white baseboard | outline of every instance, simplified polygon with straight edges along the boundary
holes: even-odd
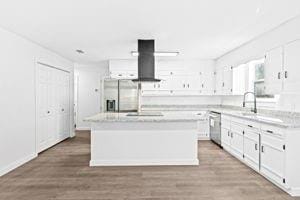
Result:
[[[7,173],[17,168],[31,160],[37,157],[37,154],[35,153],[33,153],[29,155],[16,161],[1,169],[0,170],[0,176],[2,176]]]
[[[300,195],[300,188],[291,188],[291,189],[287,191],[291,196],[295,197],[299,197]]]
[[[76,130],[81,131],[89,131],[92,129],[89,127],[76,127],[75,131]]]
[[[199,165],[199,160],[197,159],[191,160],[91,160],[90,162],[90,166],[146,166],[165,165]]]

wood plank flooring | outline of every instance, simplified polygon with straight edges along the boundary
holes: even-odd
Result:
[[[90,158],[90,137],[89,132],[78,132],[75,138],[69,139],[40,154],[39,157],[22,166],[8,174],[0,178],[0,200],[93,200],[97,199],[102,200],[136,200],[140,199],[147,200],[227,200],[277,200],[300,199],[291,197],[258,174],[209,141],[199,141],[199,158],[201,162],[199,166],[171,166],[149,167],[89,167],[88,165]]]

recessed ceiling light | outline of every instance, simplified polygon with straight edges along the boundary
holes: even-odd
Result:
[[[76,52],[80,54],[84,54],[84,51],[80,49],[77,49]]]
[[[154,52],[154,56],[159,57],[174,57],[179,55],[179,52]],[[139,52],[135,51],[133,51],[131,52],[132,56],[138,56],[139,54]]]

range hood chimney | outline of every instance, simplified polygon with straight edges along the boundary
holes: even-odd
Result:
[[[155,49],[155,41],[153,40],[138,40],[138,78],[133,80],[133,81],[146,82],[157,82],[161,81],[159,79],[155,79],[155,59],[154,55]]]

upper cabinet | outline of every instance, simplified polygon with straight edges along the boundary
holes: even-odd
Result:
[[[274,49],[267,52],[265,58],[265,87],[266,93],[273,94],[278,94],[281,92],[282,88],[282,79],[284,79],[283,68],[283,48],[279,47]]]
[[[300,48],[300,40],[296,40],[285,45],[274,49],[266,53],[265,72],[265,82],[266,92],[270,94],[277,94],[284,93],[295,94],[299,94],[300,80],[298,76],[300,72],[300,58],[299,54]]]
[[[284,68],[283,68],[284,86],[283,91],[286,93],[290,93],[294,94],[295,93],[299,94],[300,82],[299,76],[300,72],[300,54],[299,56],[300,48],[300,40],[296,40],[296,41],[289,43],[288,44],[284,46]]]
[[[138,73],[137,68],[137,61],[135,60],[110,60],[109,63],[109,70],[110,78],[121,79],[133,79],[137,78]]]
[[[223,67],[218,69],[215,73],[215,79],[216,83],[215,92],[216,95],[228,95],[232,94],[233,88],[232,74],[233,70],[232,72],[233,67],[231,66],[225,66]]]

